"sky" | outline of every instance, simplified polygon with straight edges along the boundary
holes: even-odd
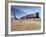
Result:
[[[12,5],[11,8],[11,12],[14,16],[14,13],[16,17],[19,18],[23,16],[31,14],[36,13],[38,12],[40,17],[41,12],[41,7],[39,6],[20,6]]]

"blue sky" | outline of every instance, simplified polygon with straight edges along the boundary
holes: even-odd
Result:
[[[11,6],[11,12],[13,15],[15,14],[16,17],[19,18],[26,15],[36,13],[39,12],[39,16],[41,14],[41,7],[40,6],[16,6],[16,5],[13,5]],[[14,14],[13,13],[14,13]]]

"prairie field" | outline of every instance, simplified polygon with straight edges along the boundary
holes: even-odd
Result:
[[[41,22],[40,19],[23,19],[19,20],[12,20],[11,23],[11,31],[23,31],[34,30],[40,30],[41,26]]]

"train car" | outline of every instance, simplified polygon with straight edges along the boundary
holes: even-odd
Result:
[[[31,14],[21,17],[21,19],[28,19],[35,18],[39,18],[39,13],[33,13],[35,14]]]

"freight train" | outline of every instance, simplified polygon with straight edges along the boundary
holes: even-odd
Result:
[[[19,19],[28,19],[35,18],[39,18],[39,13],[33,13],[35,14],[30,14],[22,17]]]

